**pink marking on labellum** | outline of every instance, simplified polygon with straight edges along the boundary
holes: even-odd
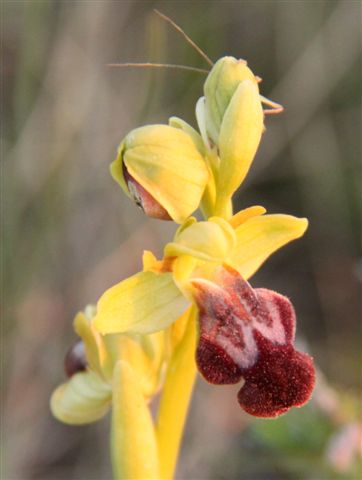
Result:
[[[216,384],[230,384],[237,383],[243,378],[245,382],[238,394],[239,403],[249,414],[261,417],[272,417],[285,413],[289,408],[303,405],[310,398],[315,382],[315,374],[312,357],[295,350],[293,345],[296,321],[294,309],[290,301],[285,297],[275,292],[265,289],[254,289],[231,267],[225,265],[216,271],[216,282],[200,279],[193,280],[194,294],[199,310],[200,335],[196,355],[196,361],[200,372],[208,382]]]
[[[165,220],[173,220],[168,213],[155,199],[151,194],[144,189],[140,183],[131,176],[127,169],[124,162],[122,166],[124,179],[127,185],[130,194],[138,207],[148,216],[154,218]]]
[[[87,366],[87,362],[86,358],[84,341],[78,340],[68,351],[65,357],[64,362],[64,368],[66,373],[68,377],[72,377],[76,373],[86,370]]]

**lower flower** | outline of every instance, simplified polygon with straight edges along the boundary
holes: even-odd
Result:
[[[74,328],[80,339],[73,345],[65,356],[64,367],[68,381],[57,387],[51,398],[50,406],[55,417],[65,423],[72,424],[84,424],[93,422],[103,417],[109,410],[112,405],[112,398],[119,382],[119,363],[131,369],[137,381],[137,387],[146,404],[153,397],[160,387],[160,378],[163,366],[165,354],[165,344],[163,332],[148,336],[136,335],[110,335],[103,338],[92,325],[93,318],[96,313],[95,307],[89,305],[84,312],[79,312],[74,321]],[[124,389],[124,385],[119,388]]]
[[[103,334],[120,332],[148,334],[162,330],[168,330],[193,302],[198,306],[199,332],[196,360],[200,372],[207,381],[216,384],[232,384],[245,380],[238,394],[239,404],[250,414],[262,417],[273,417],[285,413],[289,408],[302,405],[309,399],[314,385],[315,377],[312,359],[307,355],[296,351],[293,346],[296,321],[293,307],[289,300],[281,295],[266,289],[253,289],[245,279],[255,272],[270,254],[288,242],[302,235],[307,225],[306,220],[284,215],[263,215],[264,211],[261,207],[252,207],[236,214],[229,222],[215,216],[206,222],[197,222],[192,218],[179,227],[173,242],[165,246],[165,258],[158,262],[150,251],[144,254],[144,270],[116,285],[103,294],[98,303],[98,310],[93,326]]]

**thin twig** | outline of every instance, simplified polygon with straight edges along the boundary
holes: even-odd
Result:
[[[176,69],[192,71],[199,73],[206,74],[206,76],[209,72],[208,70],[189,66],[169,64],[147,63],[149,62],[143,63],[132,63],[126,62],[128,63],[111,63],[106,65],[109,67],[118,67],[123,68],[121,67],[142,68],[163,68]]]
[[[156,9],[154,9],[154,12],[163,19],[172,25],[185,39],[207,62],[212,68],[214,64],[211,59],[207,56],[205,52],[203,52],[201,48],[186,34],[183,29],[176,24],[173,20]]]
[[[273,107],[270,109],[265,109],[264,112],[265,115],[271,115],[280,113],[284,111],[284,107],[281,105],[261,95],[260,94],[261,102],[270,107]]]

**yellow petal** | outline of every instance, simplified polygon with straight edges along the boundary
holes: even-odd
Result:
[[[265,207],[259,206],[252,206],[247,208],[240,211],[232,217],[229,221],[230,225],[234,228],[236,228],[243,223],[249,219],[256,216],[263,215],[266,211]]]
[[[188,305],[173,280],[171,272],[159,274],[151,272],[140,272],[112,287],[105,292],[100,299],[97,306],[97,314],[94,320],[94,327],[103,334],[120,332],[151,333],[164,329],[176,320],[186,309]]]
[[[268,257],[274,252],[287,243],[302,236],[308,225],[307,219],[303,218],[297,218],[292,216],[280,214],[259,216],[251,218],[236,228],[237,244],[228,262],[240,272],[242,276],[246,279],[253,275]]]
[[[157,268],[159,262],[158,261],[154,254],[151,251],[145,250],[143,253],[142,261],[143,265],[143,270],[146,271],[152,270],[152,269],[156,267]]]
[[[129,364],[123,361],[119,361],[114,369],[113,392],[112,429],[112,454],[114,469],[114,478],[119,479],[146,480],[159,479],[158,466],[158,454],[154,428],[151,415],[140,385],[138,376]]]
[[[90,368],[102,376],[104,375],[108,379],[112,371],[112,362],[105,345],[102,337],[98,331],[92,326],[92,321],[96,311],[95,307],[88,306],[85,310],[85,312],[79,312],[74,319],[74,328],[76,332],[82,339],[85,345],[86,357]]]
[[[239,186],[245,177],[253,160],[260,141],[263,128],[263,113],[257,85],[253,82],[249,80],[244,80],[240,84],[235,92],[225,113],[221,126],[219,140],[220,167],[217,182],[217,191],[218,197],[216,207],[216,213],[218,213],[218,208],[222,209],[222,204],[232,195]]]
[[[100,376],[91,371],[87,371],[74,374],[69,381],[59,386],[52,395],[50,403],[52,413],[56,418],[65,423],[74,425],[90,423],[99,419],[105,415],[109,408],[111,400],[111,389],[109,385],[102,380]]]
[[[217,262],[223,261],[233,248],[235,241],[235,236],[234,231],[228,222],[220,218],[212,217],[209,221],[194,223],[188,227],[178,231],[175,237],[175,241],[166,245],[165,250],[165,256],[170,256],[189,255],[206,261]]]
[[[120,185],[124,193],[130,198],[132,198],[125,180],[123,174],[123,157],[125,149],[125,145],[124,140],[118,147],[117,152],[117,156],[115,160],[111,163],[110,167],[110,171],[111,175],[116,182]]]
[[[193,127],[183,120],[177,117],[174,116],[169,118],[169,125],[172,127],[181,129],[183,131],[189,135],[193,140],[196,147],[202,156],[203,155],[205,154],[205,147],[202,139],[200,135]]]
[[[205,97],[200,97],[197,102],[195,112],[198,125],[203,142],[207,150],[211,150],[212,146],[211,148],[210,142],[208,137],[208,133],[206,127],[206,122],[205,101]]]

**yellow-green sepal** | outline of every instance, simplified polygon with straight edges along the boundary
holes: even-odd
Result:
[[[209,177],[209,172],[204,160],[195,143],[193,136],[181,129],[166,125],[150,125],[133,130],[126,136],[119,149],[117,158],[111,166],[111,172],[113,176],[123,189],[128,189],[123,176],[123,162],[130,176],[137,181],[167,212],[174,221],[181,223],[198,208]]]
[[[307,229],[308,223],[307,219],[281,214],[274,214],[270,215],[261,215],[250,218],[235,229],[237,241],[231,256],[229,258],[229,263],[246,279],[252,276],[272,253],[291,241],[301,237]]]
[[[125,194],[130,198],[132,198],[125,180],[123,173],[123,158],[125,147],[124,140],[118,146],[116,159],[111,163],[110,167],[110,171],[111,175],[115,181],[119,184]]]
[[[50,403],[51,410],[54,416],[59,420],[67,424],[78,425],[90,423],[100,419],[106,414],[110,406],[112,394],[111,387],[96,373],[92,371],[84,371],[76,374],[71,377],[69,381],[61,385],[53,392]]]
[[[94,320],[94,327],[103,334],[114,333],[140,333],[147,334],[156,332],[168,327],[172,323],[187,309],[188,304],[175,284],[171,273],[155,273],[151,271],[140,272],[117,284],[106,291],[99,300],[97,307],[97,314]]]

